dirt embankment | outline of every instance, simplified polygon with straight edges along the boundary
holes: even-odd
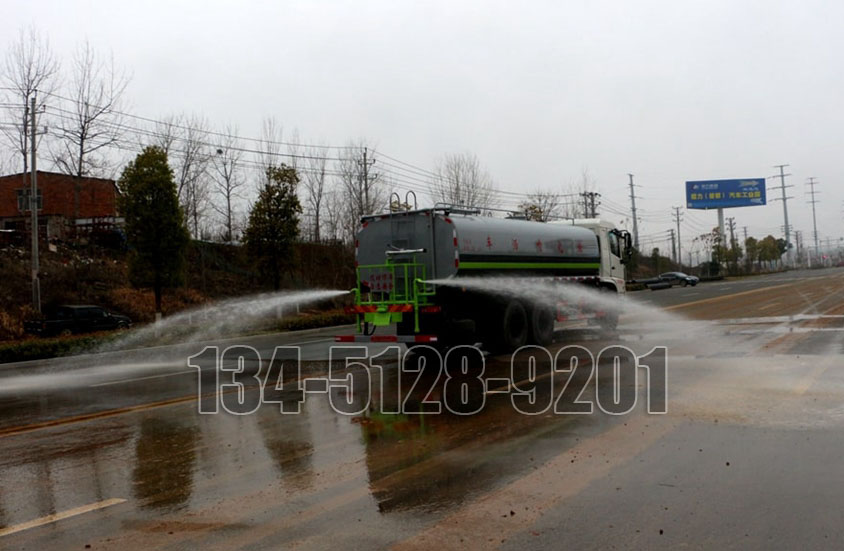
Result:
[[[136,289],[129,282],[125,251],[90,245],[65,244],[43,248],[40,258],[40,279],[43,310],[57,304],[94,304],[128,316],[137,324],[154,319],[154,301],[151,289]],[[189,248],[184,286],[165,292],[162,311],[167,315],[213,300],[248,295],[270,290],[261,274],[248,257],[243,247],[194,241]],[[341,245],[301,243],[297,245],[283,284],[286,289],[318,288],[350,288],[354,283],[353,258],[351,251]],[[7,246],[0,249],[0,319],[0,342],[23,339],[23,321],[34,316],[31,304],[30,254],[27,248]]]

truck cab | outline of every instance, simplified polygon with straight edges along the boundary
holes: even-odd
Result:
[[[630,235],[627,231],[617,229],[611,222],[597,218],[577,219],[547,222],[548,224],[559,225],[571,225],[586,228],[593,232],[598,237],[601,259],[599,276],[603,287],[612,289],[619,293],[625,293],[626,274],[625,265],[629,260],[632,252],[632,247]]]

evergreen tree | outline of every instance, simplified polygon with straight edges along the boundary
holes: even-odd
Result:
[[[165,153],[160,147],[152,146],[147,148],[123,169],[118,185],[120,193],[119,204],[120,213],[124,217],[127,241],[130,248],[129,259],[129,279],[135,287],[151,286],[154,292],[156,314],[161,312],[162,289],[180,285],[183,281],[185,262],[185,253],[189,238],[184,222],[183,213],[179,204],[175,182]]]
[[[249,254],[258,264],[261,270],[271,281],[275,290],[280,289],[282,272],[293,263],[293,245],[299,234],[299,215],[302,209],[295,190],[299,180],[296,169],[283,164],[279,167],[269,166],[266,171],[266,184],[260,192],[258,199],[250,211],[248,225],[244,233],[244,240]]]

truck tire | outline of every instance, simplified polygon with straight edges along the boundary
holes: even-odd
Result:
[[[540,305],[532,305],[529,311],[529,343],[541,346],[545,346],[550,345],[553,339],[555,316],[554,308]]]
[[[489,329],[485,332],[484,345],[490,352],[499,353],[513,351],[526,344],[528,336],[528,319],[526,310],[522,303],[516,300],[510,300],[500,304],[493,308],[487,321]]]
[[[612,309],[605,312],[605,316],[601,317],[598,322],[602,333],[606,336],[614,336],[617,334],[617,330],[619,319],[619,312],[617,306],[614,312]],[[606,296],[610,296],[610,292],[617,297],[617,291],[608,287],[600,287],[600,292]]]

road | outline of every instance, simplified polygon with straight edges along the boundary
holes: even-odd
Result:
[[[336,329],[248,338],[0,367],[0,549],[358,549],[387,548],[404,549],[693,548],[840,548],[844,537],[844,333],[844,269],[784,273],[666,290],[631,293],[617,335],[603,336],[586,328],[563,331],[550,351],[579,366],[571,373],[552,371],[539,355],[534,363],[521,356],[486,358],[484,377],[463,379],[455,370],[446,376],[428,367],[400,380],[388,344],[372,346],[369,355],[380,355],[382,368],[370,370],[371,380],[352,377],[352,388],[333,387],[325,393],[303,380],[326,380],[328,349]],[[199,355],[191,368],[186,359],[209,346],[252,346],[261,360],[243,348],[243,382],[260,368],[266,373],[275,346],[301,347],[301,373],[285,372],[285,388],[264,391],[265,404],[255,407],[260,392],[255,383],[214,392],[215,362]],[[624,369],[632,361],[620,359],[618,373],[640,373],[637,379],[614,380],[611,360],[593,376],[581,366],[607,346],[625,346],[651,368]],[[667,349],[667,414],[648,413],[648,407],[659,409],[659,346]],[[443,401],[454,406],[437,414],[393,413],[403,401],[406,409],[423,410]],[[631,396],[637,399],[630,411],[614,416],[602,410]],[[280,407],[296,407],[298,379],[307,391],[299,414],[280,414]],[[482,388],[463,395],[449,378]],[[219,414],[198,414],[216,404]],[[513,398],[517,389],[535,392]],[[587,406],[592,414],[571,413]]]

